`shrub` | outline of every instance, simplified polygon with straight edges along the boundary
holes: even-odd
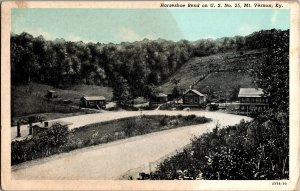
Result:
[[[196,118],[196,115],[192,114],[192,115],[185,116],[182,118],[186,121],[190,121]]]
[[[47,130],[40,133],[35,136],[31,139],[27,139],[20,141],[13,141],[11,144],[11,161],[12,165],[20,163],[26,161],[51,155],[59,152],[59,150],[60,146],[61,146],[67,142],[68,138],[68,128],[59,124],[54,124],[54,125],[48,128]]]
[[[160,164],[153,176],[157,179],[177,179],[182,177],[175,173],[179,170],[187,172],[187,178],[195,179],[200,177],[199,173],[203,179],[222,180],[228,179],[237,180],[251,179],[256,180],[267,179],[271,180],[280,179],[288,179],[289,166],[288,162],[289,158],[288,135],[288,115],[271,111],[262,114],[251,122],[245,122],[243,121],[239,124],[221,129],[217,126],[213,131],[194,138],[189,148],[167,159]]]
[[[166,115],[162,117],[160,121],[160,125],[163,126],[167,126],[168,124],[168,117]]]
[[[176,116],[178,117],[176,118],[180,118],[179,119],[183,117],[182,114],[180,114]]]
[[[130,119],[126,121],[123,128],[124,128],[125,135],[127,136],[131,136],[133,133],[133,132],[136,128],[138,124],[136,120],[137,119],[132,118],[134,119]]]

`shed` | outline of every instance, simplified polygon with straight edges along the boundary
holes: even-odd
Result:
[[[57,92],[53,90],[48,90],[47,95],[48,100],[49,99],[58,97],[57,96]]]
[[[80,106],[83,107],[91,108],[100,109],[106,108],[106,98],[103,96],[85,96],[80,99]]]
[[[168,95],[167,95],[163,93],[159,93],[155,94],[155,95],[151,97],[150,101],[150,105],[160,104],[168,102]]]

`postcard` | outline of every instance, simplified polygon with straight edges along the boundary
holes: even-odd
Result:
[[[298,1],[44,1],[3,1],[1,9],[1,163],[1,185],[3,190],[299,190],[299,95],[299,49],[300,9]]]

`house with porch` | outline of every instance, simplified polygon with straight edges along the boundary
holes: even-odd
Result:
[[[240,111],[249,112],[258,112],[263,111],[269,108],[269,100],[268,96],[264,95],[263,89],[259,88],[240,88],[238,96],[240,103]]]
[[[198,91],[194,89],[190,89],[186,90],[183,94],[183,105],[186,106],[199,106],[204,104],[205,102],[206,104],[206,96]]]

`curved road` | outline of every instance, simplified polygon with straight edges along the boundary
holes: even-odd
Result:
[[[190,139],[196,135],[200,135],[211,130],[218,123],[222,126],[233,125],[239,123],[241,119],[252,120],[248,117],[222,113],[217,112],[199,111],[143,111],[142,114],[149,115],[165,114],[168,115],[176,115],[180,114],[184,115],[195,114],[199,116],[205,116],[214,120],[209,123],[184,127],[168,130],[130,138],[96,146],[80,149],[67,153],[60,154],[45,158],[23,163],[12,167],[12,179],[67,179],[71,180],[88,179],[117,179],[127,171],[142,166],[147,166],[150,162],[155,161],[166,155],[175,151],[190,143]],[[113,112],[92,114],[58,119],[60,120],[73,123],[69,128],[76,128],[87,124],[127,117],[141,115],[141,112],[131,112],[125,111],[123,112]]]

